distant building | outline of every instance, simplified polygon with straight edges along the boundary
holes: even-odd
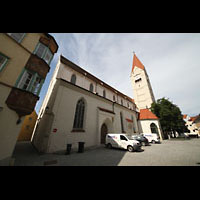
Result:
[[[198,134],[200,137],[200,114],[197,116],[196,117],[193,122],[194,122],[198,130]]]
[[[183,115],[183,119],[186,123],[186,126],[190,132],[188,134],[191,136],[200,136],[200,119],[199,115],[191,117],[186,114]]]
[[[141,133],[143,129],[148,132],[152,132],[158,133],[162,141],[162,136],[160,132],[160,128],[157,117],[148,110],[148,114],[150,113],[151,118],[141,118],[141,126],[138,126],[138,122],[140,114],[136,104],[133,99],[122,93],[104,82],[69,60],[61,55],[59,59],[42,105],[39,112],[35,130],[32,140],[32,142],[39,152],[43,152],[50,153],[58,151],[65,150],[68,143],[72,144],[73,148],[78,148],[78,142],[85,142],[85,147],[97,146],[105,143],[105,137],[108,132],[113,133],[125,133],[130,134]],[[152,100],[147,99],[148,106]],[[142,119],[148,121],[148,123],[143,123]]]
[[[0,33],[0,165],[7,165],[13,152],[24,117],[25,116],[31,114],[34,110],[36,104],[39,99],[39,94],[46,77],[46,76],[50,69],[50,64],[54,54],[57,52],[58,46],[56,42],[52,36],[46,33]]]
[[[31,141],[31,139],[33,132],[34,128],[37,118],[38,115],[37,114],[35,111],[35,109],[30,115],[26,115],[21,127],[21,128],[17,141]]]

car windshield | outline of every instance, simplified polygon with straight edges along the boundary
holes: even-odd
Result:
[[[130,140],[134,140],[133,136],[127,135],[125,136]]]

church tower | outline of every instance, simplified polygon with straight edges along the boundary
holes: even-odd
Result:
[[[155,102],[155,98],[153,92],[148,75],[143,64],[141,62],[137,57],[134,53],[133,62],[131,74],[131,80],[133,88],[134,96],[134,100],[136,104],[139,109],[143,109],[150,108],[152,103]]]

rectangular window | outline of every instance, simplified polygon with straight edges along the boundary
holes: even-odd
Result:
[[[39,95],[40,91],[44,81],[37,73],[34,73],[25,69],[23,72],[23,73],[20,79],[17,84],[17,87],[24,90],[29,91],[35,94],[35,95]]]
[[[53,56],[53,55],[49,49],[48,48],[44,57],[45,62],[49,64]]]
[[[42,78],[38,76],[37,76],[34,81],[32,85],[31,92],[32,92],[37,95],[38,91],[39,91],[41,83],[42,83]]]
[[[15,40],[19,43],[21,42],[25,35],[25,33],[6,33],[9,35]]]
[[[36,48],[35,53],[38,57],[43,58],[45,52],[47,47],[43,44],[42,43],[38,43],[37,47]]]
[[[3,68],[4,68],[8,61],[8,57],[0,53],[0,70],[1,72]]]
[[[21,80],[19,82],[18,86],[19,88],[24,90],[28,90],[29,87],[32,79],[34,75],[32,75],[34,74],[30,72],[25,70],[23,75],[22,76]]]
[[[53,55],[49,48],[43,44],[39,42],[37,46],[36,47],[35,51],[34,52],[37,56],[41,58],[48,64],[50,64],[51,61],[53,57]]]

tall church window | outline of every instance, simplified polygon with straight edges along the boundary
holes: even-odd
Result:
[[[106,98],[106,92],[107,91],[103,90],[103,97]]]
[[[121,105],[123,105],[123,100],[121,98]]]
[[[115,103],[115,95],[113,95],[113,100]]]
[[[85,104],[83,99],[81,99],[77,102],[76,107],[74,122],[73,127],[75,129],[83,129],[84,114],[85,108]]]
[[[92,92],[93,92],[93,84],[91,82],[89,90]]]
[[[120,117],[121,125],[121,129],[122,133],[126,132],[124,130],[123,117],[122,112],[120,112]]]
[[[74,84],[76,84],[76,75],[74,73],[71,77],[71,81],[70,82]]]

